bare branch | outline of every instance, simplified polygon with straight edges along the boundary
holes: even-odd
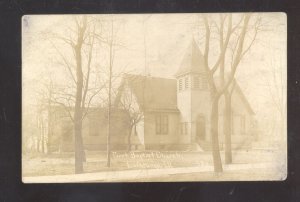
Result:
[[[66,58],[64,56],[54,44],[51,40],[50,42],[55,49],[61,57],[65,64],[71,76],[73,81],[74,81],[75,85],[77,83],[74,75],[73,74],[72,69],[71,71],[71,66],[68,62]]]
[[[74,120],[69,109],[68,108],[65,104],[56,100],[51,100],[52,103],[58,104],[64,108],[64,109],[68,114],[68,115],[72,122],[74,122]]]
[[[237,55],[235,56],[233,66],[227,82],[223,88],[223,89],[218,92],[218,96],[222,95],[227,89],[229,85],[230,85],[233,80],[237,67],[241,59],[242,51],[243,51],[244,41],[250,18],[251,15],[249,14],[245,14],[244,23],[242,30],[240,35],[241,37],[238,43]]]
[[[90,40],[91,40],[91,42],[88,58],[87,68],[88,70],[87,74],[86,79],[84,90],[83,98],[82,101],[82,106],[80,107],[84,108],[85,106],[85,102],[86,96],[88,89],[90,75],[91,63],[92,56],[93,52],[93,48],[95,36],[94,35],[95,31],[95,27],[94,25],[93,32],[93,33]]]
[[[210,42],[210,28],[208,22],[208,20],[206,16],[203,16],[203,18],[205,26],[205,31],[206,35],[205,40],[205,47],[204,52],[205,66],[206,68],[209,72],[208,59],[209,54]]]

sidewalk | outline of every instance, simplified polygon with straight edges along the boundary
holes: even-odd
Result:
[[[66,175],[44,176],[27,177],[23,177],[22,180],[25,183],[72,183],[79,182],[77,183],[88,182],[123,182],[128,180],[133,181],[136,179],[145,179],[143,178],[149,179],[157,177],[162,177],[160,178],[166,177],[170,175],[182,174],[186,174],[206,172],[213,172],[213,166],[207,166],[209,165],[203,166],[204,165],[197,167],[184,167],[176,168],[154,169],[133,170],[113,171],[106,171],[94,173],[90,173]],[[257,163],[255,164],[232,164],[223,166],[224,171],[235,171],[248,170],[250,171],[254,169],[274,169],[274,164],[270,163]]]

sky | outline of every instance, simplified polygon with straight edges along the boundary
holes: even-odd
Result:
[[[91,18],[103,19],[103,30],[110,30],[110,24],[104,22],[114,20],[115,38],[123,45],[115,51],[114,64],[113,68],[117,72],[118,70],[127,71],[131,73],[142,74],[166,78],[174,78],[174,75],[178,68],[185,52],[192,39],[197,39],[204,33],[204,29],[199,24],[200,14],[122,14],[118,15],[92,15]],[[269,120],[276,110],[273,97],[283,97],[284,106],[286,102],[286,82],[287,56],[286,15],[283,13],[260,13],[262,20],[263,30],[258,33],[257,38],[250,50],[245,56],[241,62],[236,73],[236,78],[259,120]],[[44,78],[50,75],[62,83],[68,80],[62,67],[58,66],[56,61],[58,56],[48,39],[47,34],[51,32],[64,36],[73,37],[70,29],[74,23],[74,15],[28,15],[23,17],[22,30],[22,63],[23,107],[37,102],[36,96],[35,92],[40,88]],[[99,50],[95,54],[95,58],[102,58],[102,61],[107,62],[108,49],[104,47],[99,46]],[[71,58],[72,54],[67,47],[62,44],[56,43],[59,49],[67,58]],[[212,59],[218,52],[217,47],[213,46],[211,49]],[[219,14],[207,14],[209,20],[214,19],[218,19]],[[237,22],[241,14],[233,14],[233,22]],[[283,82],[279,79],[282,74]],[[283,95],[280,90],[283,86]],[[97,67],[97,61],[95,60],[95,64]]]

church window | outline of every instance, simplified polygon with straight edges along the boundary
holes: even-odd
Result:
[[[168,119],[168,115],[164,114],[157,114],[156,117],[156,134],[168,134],[168,130],[169,124]]]
[[[189,85],[189,77],[185,77],[185,89],[188,89]]]

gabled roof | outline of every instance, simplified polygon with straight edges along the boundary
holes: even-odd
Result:
[[[119,89],[115,104],[117,104],[120,100],[122,92],[127,85],[136,97],[139,106],[142,111],[146,111],[175,112],[179,112],[177,105],[177,91],[176,89],[177,85],[175,79],[170,79],[138,75],[126,74],[123,79],[123,81]],[[238,95],[241,99],[248,112],[253,115],[255,114],[250,104],[245,96],[236,80],[234,78],[234,90]],[[217,88],[221,88],[221,80],[219,76],[214,78]]]
[[[255,113],[252,108],[246,97],[240,87],[236,81],[237,80],[234,80],[236,84],[235,87],[235,89],[234,90],[238,93],[245,104],[248,110],[251,115],[255,115]]]
[[[230,84],[229,89],[231,89],[233,85],[234,89],[232,90],[235,91],[241,99],[242,101],[245,105],[248,111],[251,115],[253,115],[255,114],[251,106],[243,92],[240,86],[236,80],[235,77],[232,82],[232,84]],[[217,76],[218,77],[214,77],[214,80],[217,88],[220,89],[221,89],[222,86],[221,81],[221,77]],[[229,75],[227,73],[225,76],[225,83],[228,79]]]
[[[197,44],[194,39],[193,39],[188,47],[186,52],[183,58],[178,70],[175,75],[175,77],[176,77],[189,73],[201,73],[205,72],[204,59],[203,55],[200,50]]]
[[[159,78],[155,77],[145,76],[138,75],[126,74],[123,79],[121,88],[128,86],[136,97],[141,110],[146,111],[157,111],[155,110],[164,111],[174,111],[179,112],[177,105],[177,101],[176,80],[174,79]],[[117,99],[120,99],[120,94],[119,97],[117,95]]]

